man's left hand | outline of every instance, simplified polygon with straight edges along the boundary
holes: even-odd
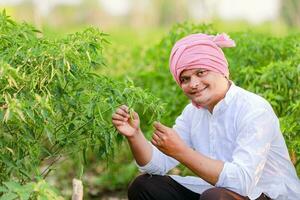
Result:
[[[177,156],[181,154],[188,148],[187,146],[184,142],[179,136],[174,129],[168,127],[158,122],[154,122],[154,132],[152,138],[151,143],[159,149],[163,153],[176,159]]]

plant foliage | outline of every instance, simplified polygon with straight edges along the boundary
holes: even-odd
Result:
[[[6,185],[7,180],[15,180],[23,184],[29,182],[37,177],[46,177],[58,161],[72,156],[79,159],[81,166],[86,160],[86,154],[90,149],[100,158],[111,156],[114,142],[119,139],[111,122],[111,115],[115,108],[125,103],[131,108],[140,108],[154,118],[159,117],[162,107],[158,99],[140,88],[134,86],[131,80],[119,82],[103,75],[94,73],[95,68],[104,67],[105,61],[103,51],[107,42],[107,35],[95,28],[88,28],[84,31],[68,35],[61,39],[48,39],[32,26],[25,23],[20,24],[13,21],[3,11],[0,15],[0,150],[0,181]],[[39,168],[46,165],[43,170]]]

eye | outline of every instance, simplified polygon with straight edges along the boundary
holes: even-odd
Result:
[[[189,79],[190,78],[185,77],[181,77],[180,80],[181,83],[187,83]]]
[[[197,76],[201,77],[207,74],[208,70],[201,70],[197,71]]]

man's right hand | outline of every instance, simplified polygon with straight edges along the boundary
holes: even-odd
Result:
[[[138,114],[132,110],[131,115],[130,117],[129,109],[127,106],[123,105],[118,108],[112,116],[112,122],[120,134],[124,135],[127,139],[131,150],[136,161],[138,165],[143,166],[150,162],[150,161],[152,157],[152,148],[151,144],[147,141],[142,132],[140,128],[140,120]]]
[[[127,107],[128,106],[122,105],[113,113],[112,118],[112,122],[116,128],[119,132],[121,134],[127,137],[128,138],[132,137],[136,135],[140,132],[140,120],[138,114],[135,112],[133,110],[130,117],[129,108]]]

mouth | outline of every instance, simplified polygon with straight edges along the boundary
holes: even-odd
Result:
[[[191,95],[195,95],[196,96],[201,95],[202,92],[206,89],[207,89],[208,86],[205,87],[201,89],[190,93]]]

